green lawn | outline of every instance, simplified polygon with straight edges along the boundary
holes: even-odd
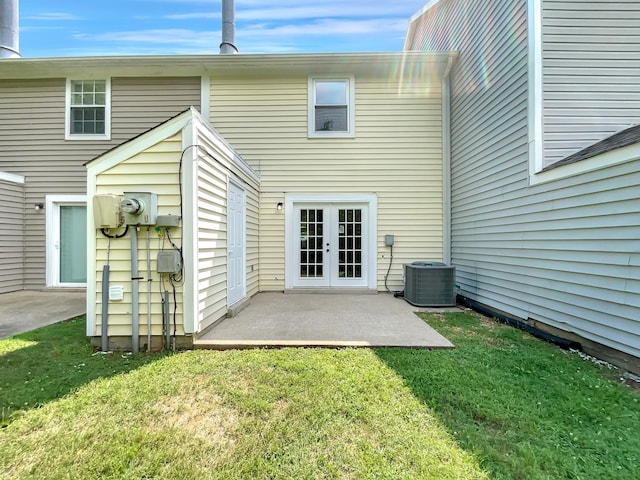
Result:
[[[455,350],[435,351],[392,349],[292,349],[213,352],[197,351],[151,355],[92,355],[81,318],[0,341],[0,478],[119,478],[224,479],[262,478],[514,479],[636,479],[640,461],[640,394],[619,382],[618,375],[511,328],[494,323],[470,312],[423,318],[457,345]]]

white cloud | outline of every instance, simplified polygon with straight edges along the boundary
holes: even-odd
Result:
[[[82,20],[82,17],[75,15],[67,13],[57,12],[50,12],[48,13],[41,13],[41,14],[25,16],[24,19],[28,20],[49,21],[61,21]]]

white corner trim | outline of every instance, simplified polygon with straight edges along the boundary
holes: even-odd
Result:
[[[0,181],[4,181],[12,183],[21,184],[25,184],[25,177],[21,175],[9,173],[7,172],[1,172],[0,170]]]
[[[199,265],[197,256],[198,248],[197,220],[198,202],[198,187],[197,170],[198,150],[196,146],[197,140],[197,130],[191,121],[182,131],[182,146],[183,150],[182,169],[182,180],[183,218],[181,235],[182,239],[184,262],[183,308],[183,326],[185,334],[192,334],[200,330],[201,316],[198,301],[198,271]]]
[[[94,219],[93,208],[93,201],[87,201],[87,276],[86,299],[86,334],[89,338],[95,336],[96,328],[96,296],[97,292],[96,283],[97,278],[96,275],[97,262],[96,253],[96,229],[92,220]],[[87,198],[92,200],[96,192],[96,174],[88,171],[87,180]]]
[[[442,168],[443,186],[442,190],[443,224],[443,250],[442,252],[443,260],[447,265],[451,264],[451,158],[450,137],[451,133],[450,122],[450,78],[448,74],[442,79]]]
[[[529,58],[528,63],[529,72],[528,85],[528,136],[529,158],[529,170],[530,184],[534,183],[535,174],[543,169],[543,149],[544,145],[543,130],[543,52],[542,29],[542,0],[529,0],[528,5],[528,28],[529,32],[528,39]]]

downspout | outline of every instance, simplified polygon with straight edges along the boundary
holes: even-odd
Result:
[[[139,279],[140,281],[138,270],[138,244],[137,233],[138,227],[131,228],[131,269],[132,291],[132,306],[131,310],[132,314],[132,353],[137,354],[139,351]]]
[[[237,54],[238,50],[235,44],[235,13],[234,0],[222,0],[222,42],[220,45],[220,54]]]
[[[452,54],[448,60],[442,79],[442,172],[443,190],[442,188],[443,202],[443,262],[449,266],[451,263],[451,159],[451,143],[450,138],[451,134],[450,121],[450,72],[455,58]]]

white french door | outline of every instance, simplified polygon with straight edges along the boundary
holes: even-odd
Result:
[[[293,247],[295,252],[292,265],[289,271],[292,276],[291,286],[312,288],[321,287],[367,287],[369,283],[370,268],[369,261],[370,241],[368,223],[368,205],[356,203],[351,204],[329,203],[296,203],[294,207]]]

